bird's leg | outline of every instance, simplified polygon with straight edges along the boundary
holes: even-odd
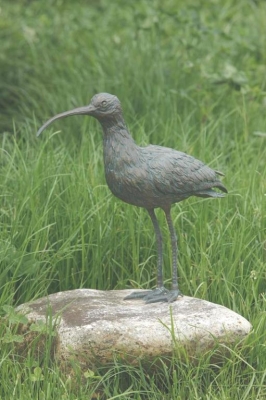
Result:
[[[151,291],[152,290],[138,292],[134,292],[124,298],[125,300],[132,299],[138,299],[142,298],[148,302],[152,302],[154,301],[150,301],[152,296],[152,298],[153,298],[155,294],[160,295],[169,291],[163,287],[163,276],[162,265],[163,257],[162,236],[161,231],[155,214],[154,209],[147,209],[148,212],[152,221],[154,228],[156,237],[158,254],[157,263],[157,288]]]
[[[163,288],[163,270],[162,266],[163,260],[163,247],[162,236],[158,221],[155,214],[154,209],[148,210],[148,211],[154,227],[156,237],[157,245],[157,287],[158,289]]]
[[[178,296],[182,296],[181,292],[180,292],[178,284],[177,263],[178,251],[177,242],[177,238],[171,216],[171,209],[170,207],[166,209],[164,209],[171,239],[172,253],[172,289],[169,293],[168,300],[170,302],[176,300]]]
[[[177,238],[176,234],[171,217],[170,211],[170,207],[165,207],[164,210],[166,217],[167,222],[170,233],[172,250],[172,288],[170,291],[164,288],[163,284],[161,279],[161,286],[158,285],[157,289],[156,289],[149,294],[144,297],[145,303],[164,302],[172,302],[176,300],[180,296],[182,296],[178,286],[177,269]],[[160,250],[159,241],[158,239],[158,281],[159,279],[160,269],[162,269],[162,257],[160,261],[160,254],[162,254],[162,247]],[[154,214],[154,219],[150,213],[152,219],[157,237],[159,238],[158,230],[159,226]]]
[[[147,303],[152,302],[163,301],[161,300],[157,300],[157,297],[168,293],[168,290],[164,288],[163,283],[163,271],[162,267],[163,257],[163,249],[162,236],[158,221],[155,214],[154,209],[147,209],[148,212],[152,221],[154,228],[156,237],[158,254],[157,263],[157,288],[151,291],[134,292],[124,298],[127,300],[132,299],[144,298]]]

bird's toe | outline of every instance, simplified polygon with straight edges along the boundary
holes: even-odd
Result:
[[[165,300],[160,300],[166,297],[169,292],[165,287],[160,287],[155,289],[154,289],[143,298],[144,299],[146,303],[150,303],[163,301]]]
[[[149,295],[151,292],[152,294],[152,290],[148,290],[146,291],[147,290],[143,291],[133,292],[125,297],[124,300],[131,300],[138,299],[142,299]]]
[[[181,297],[183,296],[179,289],[171,290],[169,290],[164,287],[160,287],[152,290],[145,291],[133,292],[129,295],[124,298],[124,300],[133,300],[142,299],[144,300],[146,304],[153,303],[162,302],[166,302],[170,303],[173,302],[179,298],[177,297]]]
[[[170,303],[178,299],[178,297],[183,297],[183,295],[179,289],[174,289],[176,290],[171,289],[173,290],[170,290],[167,296],[167,300],[165,300],[169,302],[167,303]]]
[[[144,297],[145,302],[147,303],[166,302],[170,303],[173,302],[179,298],[177,297],[183,296],[179,289],[174,290],[170,290],[170,291],[164,288],[160,289],[156,289],[151,293],[147,296]]]

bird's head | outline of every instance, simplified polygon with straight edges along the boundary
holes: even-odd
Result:
[[[121,113],[122,112],[120,100],[115,96],[107,93],[99,93],[92,97],[91,101],[88,107],[91,108],[89,115],[91,115],[98,119],[99,119]]]
[[[88,115],[92,116],[100,121],[105,119],[109,119],[117,115],[121,115],[122,111],[121,106],[119,99],[115,96],[107,93],[100,93],[93,96],[89,105],[82,107],[76,108],[72,110],[61,113],[56,115],[50,119],[38,130],[37,135],[38,136],[53,122],[58,119],[70,116],[77,115]]]

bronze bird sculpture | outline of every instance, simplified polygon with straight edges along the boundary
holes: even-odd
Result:
[[[212,189],[217,188],[226,193],[226,189],[217,176],[223,174],[210,168],[200,161],[189,155],[172,149],[154,145],[143,147],[137,145],[127,129],[123,116],[120,101],[116,96],[106,93],[100,93],[93,97],[89,105],[58,114],[47,121],[37,132],[37,136],[55,120],[74,115],[88,115],[97,119],[101,124],[103,131],[103,149],[105,176],[109,188],[114,195],[125,202],[136,206],[145,208],[148,212],[154,227],[157,243],[158,252],[157,267],[157,288],[153,290],[136,292],[129,295],[125,299],[143,298],[146,303],[159,302],[163,301],[172,302],[182,295],[179,289],[177,271],[177,239],[170,212],[172,204],[182,201],[192,196],[220,198],[225,195]],[[172,249],[172,289],[168,290],[164,287],[162,263],[163,259],[162,236],[158,221],[154,212],[155,208],[163,208],[170,233]]]

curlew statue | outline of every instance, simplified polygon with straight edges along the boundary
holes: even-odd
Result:
[[[191,196],[219,198],[225,195],[212,189],[217,188],[226,193],[226,189],[217,176],[223,174],[210,168],[200,161],[189,155],[172,149],[154,145],[143,147],[137,145],[127,129],[123,116],[120,101],[116,96],[101,92],[93,97],[89,105],[58,114],[47,121],[37,132],[38,137],[44,129],[57,119],[75,115],[88,115],[97,119],[101,124],[103,131],[103,149],[105,176],[109,188],[114,195],[125,202],[136,206],[145,208],[148,212],[154,228],[157,242],[158,253],[157,266],[157,286],[154,290],[134,292],[124,299],[132,299],[143,298],[146,303],[160,302],[164,301],[172,302],[182,295],[179,289],[177,271],[177,239],[170,212],[172,204],[182,201]],[[163,208],[170,233],[172,249],[172,286],[171,290],[164,288],[162,263],[163,259],[162,236],[158,221],[154,212],[155,208]]]

